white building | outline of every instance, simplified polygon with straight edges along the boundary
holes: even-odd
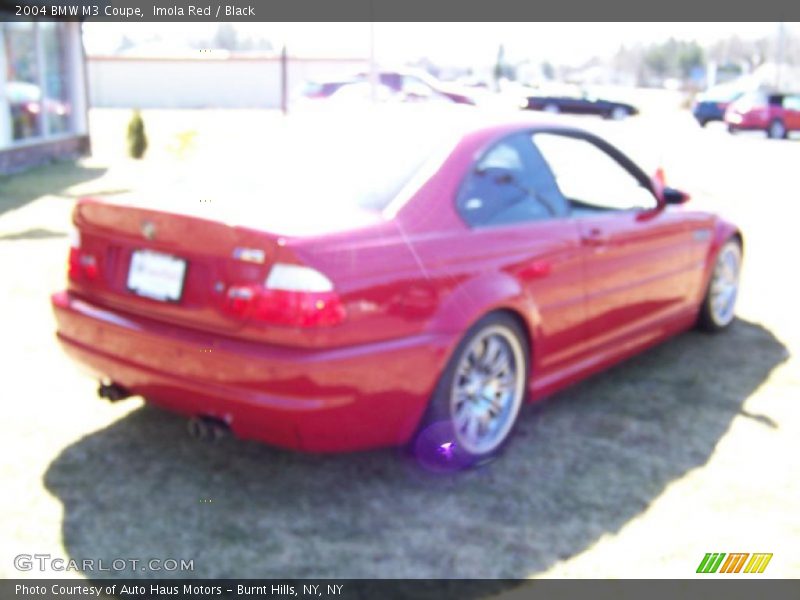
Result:
[[[84,154],[89,151],[86,75],[80,22],[45,22],[3,21],[0,12],[0,173],[7,173],[57,158],[68,157]]]
[[[239,55],[217,50],[203,52],[199,50],[181,55],[163,56],[88,56],[91,103],[93,107],[104,108],[280,108],[282,93],[282,72],[281,57],[276,55]],[[368,70],[368,60],[364,58],[307,58],[290,56],[287,61],[287,92],[291,97],[308,81],[319,82],[345,80]]]

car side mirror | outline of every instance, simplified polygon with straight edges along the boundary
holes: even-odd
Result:
[[[682,191],[678,189],[664,186],[661,191],[661,197],[664,203],[668,205],[677,205],[686,203],[690,199],[690,195],[686,192]]]

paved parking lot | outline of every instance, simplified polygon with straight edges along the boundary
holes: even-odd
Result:
[[[424,474],[390,450],[341,456],[305,456],[231,439],[209,446],[187,438],[182,419],[144,406],[137,398],[113,406],[95,398],[95,384],[63,356],[54,341],[48,293],[64,285],[69,213],[75,198],[85,193],[119,191],[147,178],[171,178],[187,158],[225,140],[234,148],[248,148],[254,128],[279,115],[217,112],[144,113],[151,132],[151,158],[138,165],[120,159],[125,113],[106,111],[91,115],[98,156],[75,165],[56,165],[0,181],[0,307],[2,319],[0,396],[5,406],[1,432],[0,577],[36,576],[15,571],[12,558],[19,553],[45,553],[64,558],[193,558],[195,577],[691,577],[705,552],[773,552],[765,577],[800,577],[798,501],[800,494],[800,328],[797,267],[800,140],[772,141],[758,134],[731,136],[720,126],[700,129],[686,112],[655,112],[618,123],[578,117],[570,121],[602,133],[647,166],[663,165],[671,184],[692,191],[694,204],[723,211],[740,222],[745,234],[745,261],[738,323],[722,336],[690,332],[523,412],[517,438],[504,457],[484,469],[444,478]]]

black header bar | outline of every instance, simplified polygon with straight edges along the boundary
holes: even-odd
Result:
[[[785,21],[800,20],[800,4],[794,0],[760,0],[756,3],[685,0],[653,1],[631,0],[563,0],[555,3],[540,0],[181,0],[0,0],[0,19],[10,20],[53,19],[120,22],[331,22],[469,22],[626,21]]]

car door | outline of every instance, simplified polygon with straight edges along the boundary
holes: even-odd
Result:
[[[604,142],[587,134],[572,132],[544,132],[533,135],[535,144],[552,170],[559,189],[569,203],[571,215],[578,227],[583,255],[587,318],[585,351],[607,344],[616,344],[624,337],[639,337],[654,334],[656,325],[687,310],[691,290],[690,259],[691,233],[680,214],[662,209],[650,189],[648,178],[624,156]],[[625,344],[615,346],[621,351]]]
[[[507,137],[496,143],[479,158],[461,186],[456,203],[457,212],[471,229],[470,246],[485,260],[502,265],[502,269],[520,282],[526,294],[534,302],[536,314],[529,315],[531,321],[538,324],[532,365],[538,379],[542,379],[572,358],[585,336],[585,314],[582,259],[577,225],[568,215],[568,208],[549,170],[533,146],[529,132],[521,132]]]
[[[582,97],[564,97],[560,99],[560,107],[562,112],[574,114],[584,114],[587,110],[586,104]]]

